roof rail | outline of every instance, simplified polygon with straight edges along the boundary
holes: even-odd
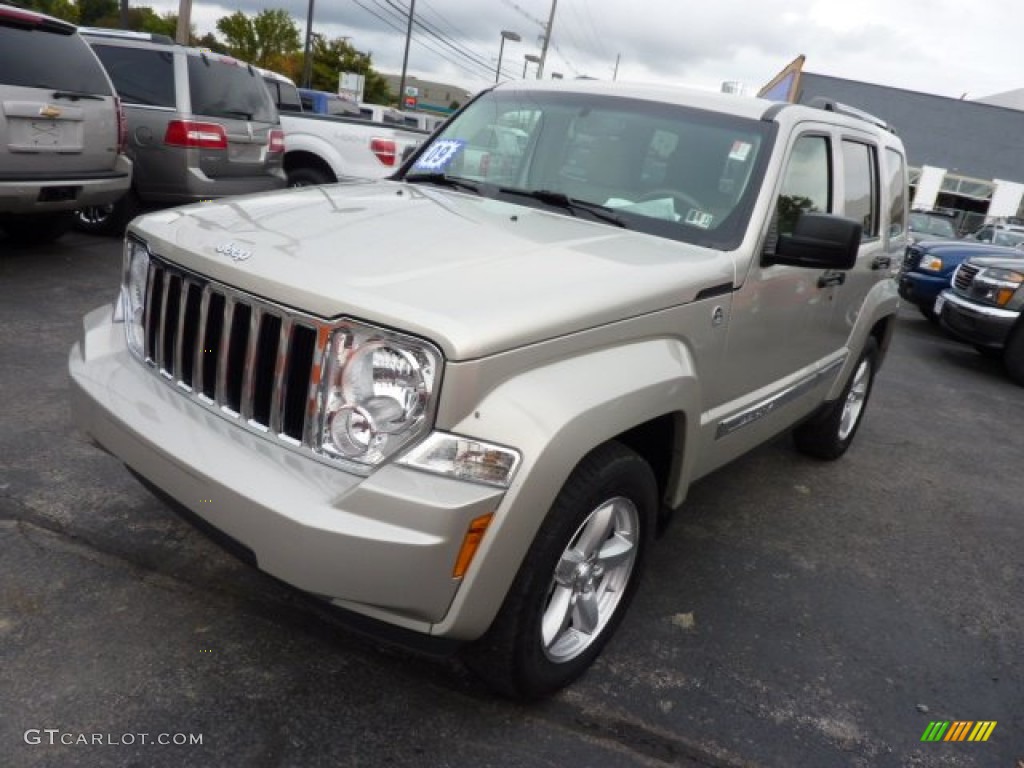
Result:
[[[891,133],[896,134],[896,130],[880,118],[857,108],[823,97],[815,97],[808,102],[808,106],[833,112],[862,120]]]
[[[163,34],[108,28],[81,26],[79,32],[87,35],[126,39],[145,41],[170,45],[174,45],[175,41],[170,37]]]

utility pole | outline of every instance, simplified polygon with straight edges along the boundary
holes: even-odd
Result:
[[[415,0],[410,0],[410,6],[403,62],[399,93],[399,109],[404,103],[406,78],[410,44],[414,18]]]
[[[546,28],[537,74],[537,80],[542,78],[548,48],[551,37],[554,18],[557,4],[557,0],[552,0],[552,4],[549,19]]]
[[[192,5],[192,0],[180,0],[178,20],[176,31],[176,42],[182,45],[190,45],[190,30],[191,26],[190,21]]]
[[[621,53],[617,54],[613,75],[613,81],[616,81],[621,55]]]
[[[305,88],[311,88],[312,68],[312,30],[315,0],[309,0],[307,15],[306,31],[304,49],[304,63],[302,83]]]

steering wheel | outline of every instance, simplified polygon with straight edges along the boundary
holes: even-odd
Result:
[[[635,202],[640,203],[663,198],[668,197],[677,203],[682,203],[682,206],[676,206],[676,212],[681,218],[685,218],[686,212],[690,209],[695,209],[699,211],[704,212],[708,210],[700,201],[688,194],[679,190],[668,188],[658,188],[645,193]]]

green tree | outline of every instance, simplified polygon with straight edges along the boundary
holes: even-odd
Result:
[[[298,26],[286,11],[279,9],[261,11],[256,17],[250,17],[239,11],[218,20],[216,26],[227,42],[227,49],[232,56],[262,67],[271,68],[283,58],[297,52],[300,46]]]
[[[173,39],[176,35],[177,23],[177,15],[170,13],[159,15],[150,7],[140,6],[128,7],[126,28],[130,30],[165,35]],[[94,22],[94,26],[110,28],[121,28],[121,22],[119,9],[115,14],[99,18]]]
[[[98,26],[101,19],[112,17],[119,19],[119,4],[118,0],[78,0],[79,22],[82,26]]]
[[[65,20],[75,24],[79,24],[79,6],[72,0],[30,0],[23,5],[28,9],[36,11]]]
[[[313,61],[311,87],[315,89],[336,92],[339,85],[340,73],[345,72],[364,74],[364,101],[369,103],[386,104],[391,103],[392,97],[386,79],[372,68],[371,55],[357,50],[343,37],[328,40],[320,34],[314,34],[312,47]]]

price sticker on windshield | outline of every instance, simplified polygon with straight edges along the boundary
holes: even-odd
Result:
[[[454,159],[466,144],[465,140],[457,139],[447,139],[436,141],[414,164],[414,169],[431,172],[439,172],[444,170]]]

